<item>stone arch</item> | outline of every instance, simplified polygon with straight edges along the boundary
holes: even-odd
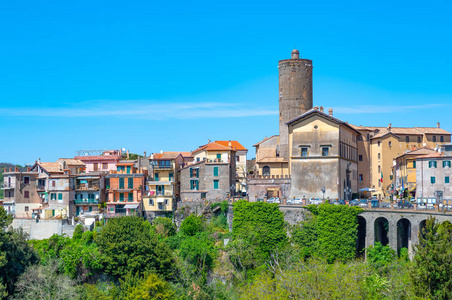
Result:
[[[375,239],[374,242],[379,242],[383,245],[385,246],[389,244],[389,239],[388,235],[389,231],[389,224],[388,220],[384,217],[380,217],[375,220],[374,225],[374,235]]]
[[[262,173],[264,173],[261,175],[268,176],[270,175],[270,167],[268,166],[264,166],[263,169]]]
[[[365,218],[361,216],[357,216],[358,226],[357,230],[356,249],[356,256],[359,257],[364,257],[365,255],[366,242],[367,228],[367,222]]]
[[[397,254],[400,255],[400,250],[403,248],[409,249],[411,238],[411,222],[407,219],[405,218],[401,218],[397,223]]]

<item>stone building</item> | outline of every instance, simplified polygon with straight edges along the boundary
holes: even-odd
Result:
[[[393,188],[393,164],[395,158],[409,151],[424,147],[437,148],[442,144],[451,142],[451,133],[441,128],[439,122],[436,127],[394,127],[390,124],[386,127],[352,126],[362,134],[358,142],[358,189],[367,188],[377,189],[373,194],[381,198],[387,198],[391,195]]]
[[[316,107],[288,122],[289,142],[289,161],[291,181],[291,188],[290,197],[305,198],[309,197],[352,200],[352,196],[357,194],[357,139],[360,134],[347,123],[332,116],[332,109],[329,114],[323,113],[323,108],[318,109]]]
[[[235,174],[236,183],[235,189],[237,193],[246,193],[247,189],[246,183],[247,165],[247,154],[248,150],[241,144],[237,141],[233,141],[229,140],[230,141],[216,141],[214,142],[220,145],[233,148],[236,152],[236,176]]]
[[[229,196],[235,196],[236,172],[236,150],[230,146],[224,146],[214,142],[202,146],[192,152],[194,159],[194,163],[183,166],[180,170],[180,178],[181,202],[207,200],[211,201],[224,200]]]

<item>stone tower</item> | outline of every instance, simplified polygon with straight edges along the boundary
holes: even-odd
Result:
[[[295,118],[304,113],[313,107],[312,76],[312,60],[299,58],[299,50],[294,49],[291,53],[291,59],[281,60],[278,65],[279,71],[279,122],[280,156],[288,159],[289,155],[288,142],[288,127],[285,123]]]

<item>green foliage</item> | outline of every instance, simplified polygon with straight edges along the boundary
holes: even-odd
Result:
[[[14,291],[16,282],[20,275],[24,273],[25,269],[29,266],[38,262],[39,258],[37,254],[30,246],[27,241],[27,236],[21,228],[16,230],[10,229],[6,231],[0,228],[0,296],[4,297],[9,294],[12,295]],[[0,223],[5,224],[9,222],[4,216],[0,216]]]
[[[410,274],[413,282],[416,287],[416,294],[421,297],[436,299],[449,299],[452,294],[452,249],[451,244],[452,236],[449,225],[442,226],[437,222],[435,218],[431,217],[426,222],[426,226],[419,234],[419,243],[414,246],[415,254]]]
[[[165,238],[173,236],[176,234],[176,227],[174,223],[172,222],[171,218],[162,217],[158,217],[153,220],[153,225],[155,229],[156,234]]]
[[[243,200],[234,203],[233,237],[251,240],[256,244],[255,254],[263,259],[268,258],[272,250],[284,248],[287,244],[287,238],[284,226],[284,217],[277,204],[269,204],[265,202],[248,202]]]
[[[138,274],[143,274],[146,272],[154,272],[161,274],[167,278],[171,278],[172,268],[172,254],[168,246],[164,242],[159,242],[156,236],[151,235],[150,223],[138,217],[121,217],[110,220],[95,237],[95,243],[97,244],[102,255],[101,260],[105,273],[120,277],[124,277],[127,273]]]
[[[212,268],[214,261],[216,255],[214,247],[214,241],[206,232],[202,232],[192,236],[187,237],[181,242],[180,252],[180,256],[190,264],[193,266],[193,272],[200,273],[208,270]]]
[[[396,258],[396,251],[389,247],[388,245],[384,246],[379,242],[376,242],[374,246],[367,247],[367,261],[371,267],[372,267],[376,270],[385,270],[389,264],[391,264]]]
[[[74,230],[73,237],[71,238],[75,239],[79,239],[81,238],[83,233],[84,233],[84,229],[83,225],[80,224],[76,226]]]
[[[318,206],[309,206],[308,208],[316,217],[317,223],[318,245],[319,249],[318,254],[322,257],[326,258],[329,263],[339,259],[345,261],[355,259],[356,251],[356,240],[358,223],[357,220],[357,216],[362,210],[361,208],[342,205],[336,205],[322,204]]]
[[[193,214],[185,218],[180,227],[180,232],[187,236],[193,236],[202,231],[203,229],[203,221],[202,217],[196,216]]]
[[[13,219],[13,217],[12,216],[7,214],[6,210],[2,207],[0,207],[0,230],[1,230],[8,226],[12,223]]]
[[[315,215],[307,215],[304,221],[297,225],[292,228],[291,236],[291,240],[298,248],[300,255],[305,258],[311,257],[317,254],[319,247],[318,243],[317,222]]]
[[[155,300],[167,300],[174,299],[174,292],[168,283],[162,280],[155,274],[150,274],[140,281],[135,285],[127,289],[127,294],[125,298],[127,300]]]

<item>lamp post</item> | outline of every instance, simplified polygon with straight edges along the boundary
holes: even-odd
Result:
[[[323,196],[322,200],[324,200],[324,195],[326,191],[325,187],[324,185],[321,189],[322,194],[323,192]]]

